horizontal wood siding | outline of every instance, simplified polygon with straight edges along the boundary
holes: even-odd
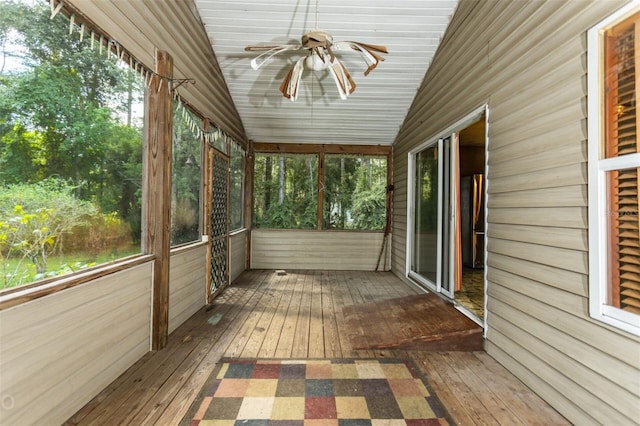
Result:
[[[588,309],[588,267],[586,113],[586,31],[627,1],[529,2],[482,1],[461,2],[394,145],[394,239],[392,265],[394,273],[404,279],[406,255],[407,153],[484,104],[489,106],[487,253],[488,271],[487,351],[575,424],[632,424],[638,421],[640,398],[640,339],[590,319]]]
[[[2,398],[0,409],[0,425],[61,424],[150,350],[152,263],[147,263],[4,310],[0,311],[0,375]]]
[[[169,307],[169,334],[173,331],[202,307],[206,304],[206,279],[207,245],[202,244],[196,247],[180,251],[176,253],[172,253],[170,261],[170,284]]]
[[[258,229],[252,231],[252,242],[251,269],[350,270],[375,271],[384,236],[382,232],[314,231],[276,230],[264,230]],[[383,270],[384,257],[380,262],[380,270]],[[390,235],[388,245],[392,242]],[[386,262],[389,270],[390,262]]]
[[[230,282],[232,282],[245,270],[246,260],[246,245],[247,231],[245,230],[235,233],[230,236]]]
[[[201,113],[240,142],[246,146],[246,137],[242,123],[231,97],[207,36],[197,15],[192,0],[164,1],[154,1],[106,0],[102,1],[70,0],[69,2],[137,58],[142,64],[154,71],[155,49],[167,51],[173,57],[174,67],[173,77],[177,79],[195,79],[195,84],[185,83],[177,90],[184,99]]]

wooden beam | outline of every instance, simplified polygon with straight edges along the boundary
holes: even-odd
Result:
[[[203,206],[202,210],[203,214],[203,225],[202,234],[209,236],[211,224],[211,173],[209,157],[210,151],[212,149],[205,139],[202,143],[201,161],[203,192]],[[210,130],[211,124],[209,120],[205,119],[203,123],[204,124],[203,129],[206,133]]]
[[[153,282],[151,348],[158,351],[166,346],[168,338],[169,271],[170,251],[171,169],[173,113],[170,80],[173,75],[173,59],[166,51],[156,51],[156,69],[145,95],[145,169],[143,191],[144,218],[143,233],[143,253],[155,255]]]
[[[244,199],[243,212],[244,226],[247,230],[246,235],[246,260],[245,269],[251,269],[251,238],[254,202],[253,197],[254,175],[254,166],[255,156],[252,142],[248,143],[245,159],[245,171],[244,194]]]
[[[323,216],[324,194],[325,194],[324,187],[324,177],[325,179],[324,167],[325,155],[322,151],[319,155],[318,163],[317,190],[317,230],[323,230]]]
[[[386,201],[386,219],[387,233],[392,233],[393,213],[393,190],[394,186],[393,181],[393,155],[391,151],[387,156],[387,178]]]
[[[301,144],[279,143],[253,143],[255,152],[266,153],[280,153],[303,154],[317,154],[321,153],[330,154],[374,155],[390,155],[392,151],[392,146],[374,145],[349,145],[327,144]]]

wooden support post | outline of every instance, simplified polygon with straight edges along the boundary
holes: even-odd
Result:
[[[155,256],[153,280],[151,347],[153,351],[166,347],[168,335],[169,278],[171,207],[171,169],[173,113],[170,80],[173,74],[173,60],[167,52],[156,51],[156,75],[152,77],[145,95],[146,118],[145,133],[145,178],[143,188],[144,221],[143,230],[143,252]]]
[[[317,197],[317,229],[322,231],[323,227],[323,217],[324,193],[325,195],[324,186],[325,175],[324,172],[324,167],[325,155],[323,151],[318,154],[318,179],[317,186],[318,184]]]
[[[393,224],[393,186],[394,188],[393,179],[393,155],[392,151],[387,154],[387,180],[386,203],[386,207],[387,229],[386,227],[387,233],[391,233]]]
[[[202,156],[201,164],[202,174],[202,194],[203,192],[202,200],[203,228],[201,233],[204,235],[210,236],[211,220],[211,201],[212,197],[211,172],[211,164],[210,157],[212,148],[207,142],[207,140],[203,137],[201,154]],[[203,123],[203,129],[206,133],[211,129],[211,122],[206,118]]]
[[[253,214],[254,201],[253,198],[254,176],[255,153],[253,147],[253,142],[249,140],[247,147],[245,159],[245,170],[244,195],[244,212],[244,226],[247,230],[246,233],[246,263],[245,267],[247,270],[251,269],[251,237]]]

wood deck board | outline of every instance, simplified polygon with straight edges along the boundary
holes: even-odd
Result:
[[[530,423],[525,423],[502,402],[492,390],[474,394],[479,401],[496,420],[498,424],[518,426]],[[460,352],[451,352],[449,355],[452,363],[458,366],[456,371],[461,383],[463,383],[471,389],[479,387],[484,384],[481,379],[474,371],[480,367],[478,364],[472,364],[467,357],[460,356]]]
[[[322,285],[321,292],[323,316],[324,348],[325,348],[325,357],[330,358],[338,358],[343,356],[337,326],[337,320],[333,302],[333,289],[337,288],[340,284],[336,275],[326,271],[323,275],[324,280],[331,285]]]
[[[416,362],[423,373],[429,378],[434,389],[440,399],[447,408],[449,412],[458,424],[470,425],[481,424],[496,424],[495,419],[490,413],[484,417],[478,417],[477,412],[477,406],[481,405],[478,399],[469,400],[469,393],[460,392],[458,384],[451,380],[451,376],[455,373],[451,368],[443,368],[443,365],[452,365],[447,363],[446,358],[442,358],[440,353],[422,353],[416,357]]]
[[[304,291],[303,292],[304,282],[304,277],[298,274],[292,275],[292,281],[291,296],[283,322],[280,337],[275,352],[275,358],[287,358],[291,356],[295,334],[296,326],[298,322],[298,315],[300,311],[301,302]]]
[[[412,358],[458,424],[568,424],[562,417],[499,364],[484,352],[429,352],[412,350],[382,349],[354,350],[349,339],[350,328],[342,313],[344,306],[407,296],[415,293],[415,289],[408,287],[389,273],[287,271],[287,276],[278,276],[272,271],[248,271],[220,295],[208,309],[202,309],[170,335],[168,347],[161,351],[147,354],[69,420],[66,424],[148,424],[167,425],[179,423],[220,358],[225,356],[310,357],[353,357]],[[138,399],[129,404],[131,398]]]
[[[324,339],[323,314],[322,305],[322,287],[321,272],[317,271],[313,273],[311,296],[310,328],[308,355],[309,358],[322,358],[325,356]]]
[[[311,317],[311,291],[313,283],[313,278],[312,274],[303,274],[303,294],[301,297],[301,302],[297,320],[291,355],[293,357],[308,357],[309,341]]]
[[[423,294],[375,301],[367,303],[344,307],[345,320],[352,330],[350,335],[353,349],[390,349],[439,350],[482,350],[482,329],[471,320],[458,311],[450,304],[445,302],[435,294]]]
[[[519,417],[523,424],[529,425],[539,423],[539,418],[552,418],[557,413],[553,408],[546,404],[540,405],[537,404],[538,399],[537,395],[533,394],[521,381],[506,370],[506,368],[499,364],[490,356],[484,352],[474,353],[475,358],[466,358],[465,362],[472,366],[476,372],[487,385],[493,389],[505,389],[507,392],[495,392],[496,396],[500,399],[503,405],[511,410]],[[487,372],[489,377],[482,376],[479,372]]]

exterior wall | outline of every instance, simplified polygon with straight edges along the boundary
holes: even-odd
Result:
[[[0,372],[1,388],[0,425],[59,424],[64,422],[141,357],[150,350],[152,261],[132,268],[99,278],[89,283],[83,284],[0,311]]]
[[[246,246],[247,230],[244,230],[231,234],[229,243],[230,247],[230,266],[229,264],[230,272],[230,282],[233,282],[241,273],[245,271],[246,261]]]
[[[169,306],[169,334],[206,304],[207,243],[189,247],[183,250],[178,250],[171,255],[170,262],[170,283]]]
[[[394,235],[392,266],[394,273],[405,280],[407,185],[407,152],[486,103],[489,107],[487,254],[488,274],[487,351],[575,424],[629,424],[637,422],[640,403],[640,339],[590,319],[588,309],[586,65],[586,33],[589,28],[627,2],[623,1],[563,1],[523,1],[461,2],[394,145]]]
[[[281,230],[270,230],[254,229],[252,233],[252,242],[251,269],[260,269],[364,270],[369,271],[375,270],[378,259],[383,242],[384,234],[380,232],[316,231]],[[384,258],[381,258],[379,270],[384,270]],[[389,235],[387,245],[391,245],[391,235]],[[391,261],[386,261],[387,271]]]

